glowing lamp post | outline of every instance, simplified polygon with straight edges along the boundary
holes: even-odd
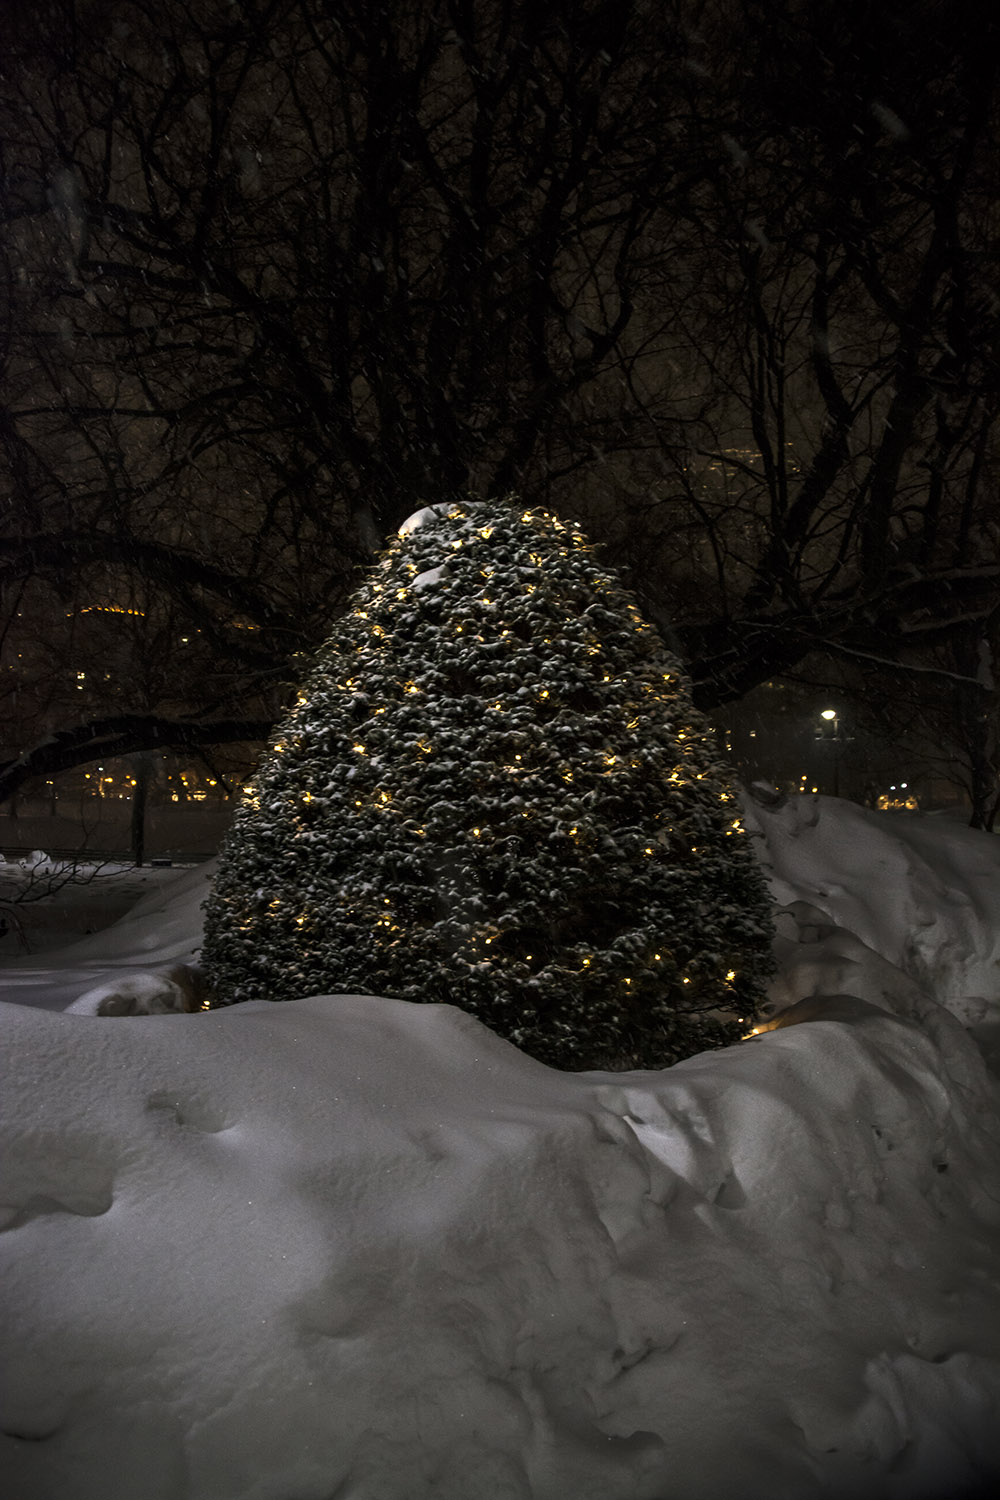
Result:
[[[829,738],[833,745],[833,796],[839,796],[839,769],[840,749],[839,716],[835,709],[828,708],[820,711],[820,716],[830,727]]]

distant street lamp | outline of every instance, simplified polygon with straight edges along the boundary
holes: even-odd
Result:
[[[839,716],[837,710],[830,708],[820,711],[820,716],[830,727],[830,733],[823,737],[831,739],[833,746],[833,796],[839,796],[840,737],[839,730]]]

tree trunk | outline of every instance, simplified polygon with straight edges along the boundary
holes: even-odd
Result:
[[[133,763],[135,771],[135,783],[132,794],[131,811],[130,846],[133,863],[137,866],[143,866],[145,855],[146,812],[149,784],[151,777],[151,767],[147,757],[137,757]]]

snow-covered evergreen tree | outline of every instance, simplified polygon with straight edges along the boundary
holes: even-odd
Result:
[[[658,1067],[742,1034],[770,966],[770,907],[733,791],[717,762],[711,730],[693,708],[679,666],[618,580],[596,562],[587,539],[552,514],[495,501],[429,507],[405,524],[321,652],[291,714],[277,732],[229,836],[208,908],[203,961],[218,1004],[350,991],[457,1004],[542,1061],[564,1067]]]

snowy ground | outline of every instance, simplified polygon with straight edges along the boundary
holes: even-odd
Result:
[[[171,878],[107,932],[0,968],[5,1085],[0,1098],[0,1341],[0,1475],[16,1500],[640,1500],[952,1500],[1000,1478],[1000,1123],[996,1083],[983,1064],[1000,1034],[1000,842],[939,820],[874,814],[822,798],[755,812],[781,916],[773,1030],[659,1073],[563,1075],[530,1061],[451,1007],[337,996],[203,1014],[95,1018],[102,1001],[181,1002],[161,975],[194,958],[207,867]]]
[[[41,849],[30,854],[0,859],[0,962],[67,946],[71,941],[101,932],[129,912],[144,897],[176,882],[179,867],[136,866],[108,859],[97,863],[48,857]],[[106,936],[102,935],[96,944],[88,945],[92,960],[99,968],[108,962]],[[58,982],[53,989],[53,1009],[65,1007],[65,994]],[[154,933],[153,942],[157,947],[161,939]],[[115,952],[122,947],[116,937]]]

